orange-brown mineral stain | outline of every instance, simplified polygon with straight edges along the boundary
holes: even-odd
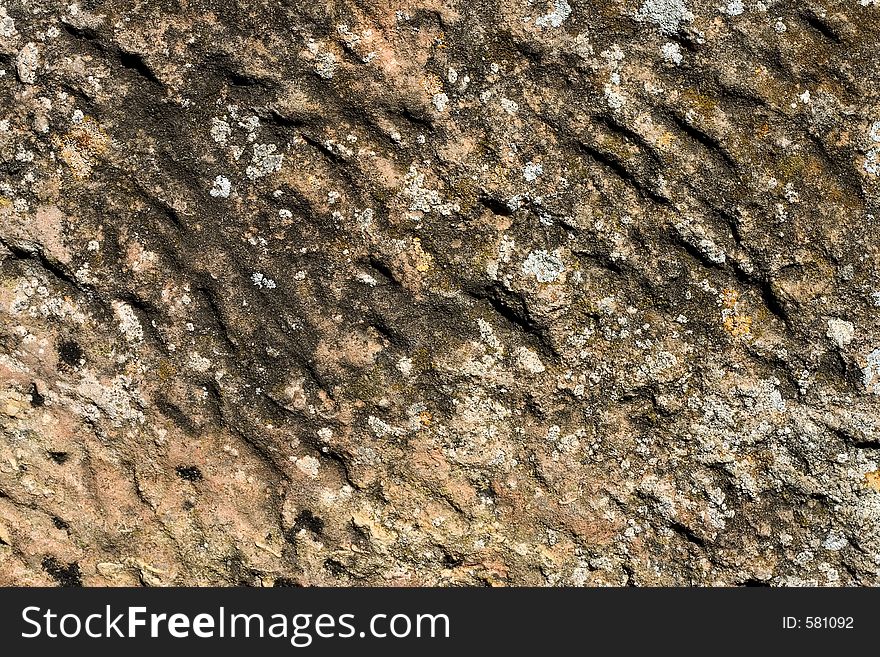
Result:
[[[880,470],[876,470],[868,472],[863,476],[865,481],[868,486],[876,491],[880,492]]]
[[[722,324],[725,330],[733,336],[738,337],[746,336],[750,333],[753,320],[751,316],[740,312],[739,293],[736,289],[728,288],[721,291],[722,317]]]
[[[737,290],[731,288],[727,288],[722,290],[721,294],[723,307],[729,309],[734,309],[739,298],[739,294]]]
[[[724,319],[723,324],[724,328],[734,337],[740,337],[749,334],[751,330],[752,321],[752,317],[745,315],[730,315]]]
[[[657,139],[656,143],[657,147],[664,151],[671,149],[675,141],[675,136],[670,131],[666,131]]]

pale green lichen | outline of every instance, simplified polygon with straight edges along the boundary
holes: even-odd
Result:
[[[565,266],[557,250],[551,253],[546,250],[542,249],[531,252],[523,263],[522,270],[524,274],[534,276],[537,281],[543,283],[548,283],[556,281],[565,271]]]

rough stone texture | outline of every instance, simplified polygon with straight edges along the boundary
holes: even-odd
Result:
[[[880,7],[877,0],[727,2],[692,0],[411,1],[86,1],[0,0],[0,584],[507,585],[880,584],[880,334],[880,206]]]

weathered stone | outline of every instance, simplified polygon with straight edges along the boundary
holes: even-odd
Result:
[[[880,237],[880,88],[876,64],[880,9],[876,2],[717,2],[681,0],[347,3],[3,0],[0,15],[0,226],[0,585],[351,584],[665,585],[674,584],[875,585],[880,583]]]

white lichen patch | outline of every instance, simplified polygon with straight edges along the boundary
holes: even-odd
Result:
[[[521,347],[517,353],[517,366],[523,370],[533,374],[538,374],[544,372],[546,368],[537,353],[526,347]]]
[[[620,64],[625,57],[625,54],[618,44],[613,44],[607,49],[602,51],[600,55],[606,62],[609,73],[608,82],[603,85],[603,95],[607,104],[611,110],[616,110],[622,108],[626,103],[627,99],[621,90],[621,68]]]
[[[67,384],[58,386],[64,394],[70,390],[75,394],[68,406],[76,413],[93,421],[99,421],[102,415],[110,419],[114,426],[122,426],[124,422],[140,424],[144,422],[144,413],[138,408],[143,404],[131,377],[124,375],[118,375],[106,383],[97,379],[94,373],[88,371],[83,373],[77,386],[71,389]]]
[[[566,0],[552,0],[550,11],[546,14],[537,18],[534,23],[538,27],[547,27],[558,28],[570,17],[572,10],[570,6]]]
[[[22,83],[33,84],[36,82],[36,74],[39,64],[39,55],[36,43],[30,42],[21,48],[16,57],[16,68],[17,74]]]
[[[880,121],[875,121],[869,129],[868,135],[871,140],[875,142],[880,142]]]
[[[212,187],[209,192],[212,197],[228,198],[231,190],[231,183],[229,179],[218,175],[215,179]]]
[[[17,32],[15,26],[14,20],[9,16],[7,14],[6,8],[0,5],[0,37],[9,38],[16,36]]]
[[[337,32],[343,42],[348,49],[354,50],[362,40],[360,35],[351,31],[348,25],[344,24],[338,24],[336,27]],[[370,33],[369,29],[365,34]]]
[[[834,551],[840,550],[846,547],[849,543],[846,537],[838,530],[832,530],[827,536],[822,545],[823,548],[827,550]]]
[[[674,227],[683,240],[699,251],[706,259],[714,264],[724,264],[727,256],[725,250],[714,241],[706,232],[705,227],[688,218],[676,223]]]
[[[396,368],[406,377],[410,376],[413,370],[413,360],[407,357],[401,357],[396,364]]]
[[[131,306],[121,301],[113,301],[112,306],[118,322],[120,331],[130,342],[138,342],[143,340],[144,334],[142,326],[136,314]]]
[[[726,255],[725,251],[709,238],[702,238],[697,243],[697,247],[705,256],[708,260],[715,264],[723,264],[726,260]]]
[[[335,55],[329,52],[320,52],[315,57],[315,63],[314,65],[315,71],[322,79],[332,79],[335,73],[337,66],[337,59]]]
[[[317,478],[319,472],[320,462],[314,456],[306,456],[302,457],[296,458],[293,459],[296,466],[301,472],[312,478]]]
[[[376,436],[380,438],[388,436],[401,436],[404,432],[401,428],[395,427],[372,415],[368,416],[367,424]]]
[[[558,280],[565,270],[564,264],[557,250],[551,253],[544,249],[532,251],[522,264],[522,270],[524,274],[534,276],[538,282],[545,283],[550,283]]]
[[[745,10],[742,0],[730,0],[727,5],[719,9],[721,12],[731,17],[741,15]]]
[[[51,318],[55,320],[71,320],[78,324],[83,324],[87,318],[75,304],[73,299],[52,294],[45,281],[38,278],[22,278],[12,290],[13,296],[7,307],[10,313],[14,315],[26,315],[32,317],[40,317]]]
[[[880,395],[880,349],[875,349],[866,357],[866,364],[862,371],[863,373],[863,380],[866,390],[876,395]]]
[[[449,102],[448,94],[442,93],[436,93],[432,98],[432,103],[437,112],[443,112],[446,108]]]
[[[197,352],[193,352],[189,358],[189,364],[190,368],[197,372],[203,373],[208,371],[212,364],[211,360],[202,356]]]
[[[244,129],[247,135],[247,140],[252,143],[256,138],[257,132],[260,126],[260,122],[259,117],[253,115],[238,122],[238,126]]]
[[[366,208],[362,211],[356,209],[353,214],[358,226],[365,231],[369,231],[373,225],[373,220],[375,216],[375,211],[371,208]]]
[[[404,186],[401,192],[402,196],[408,200],[408,209],[412,212],[435,213],[446,216],[459,211],[459,204],[444,201],[437,190],[430,189],[425,187],[425,175],[417,170],[415,165],[411,165],[404,180]]]
[[[276,282],[272,279],[267,277],[263,274],[259,272],[254,272],[251,277],[251,280],[256,287],[260,289],[275,289],[277,286]]]
[[[657,25],[664,34],[675,34],[680,30],[682,25],[693,21],[694,17],[682,0],[645,0],[640,9],[635,15],[635,19],[640,22],[647,22]]]
[[[543,168],[540,163],[528,162],[523,168],[522,172],[523,174],[523,178],[528,182],[534,182],[537,178],[543,174]]]
[[[280,170],[283,160],[283,154],[277,152],[277,146],[274,144],[255,144],[253,148],[252,164],[247,167],[246,171],[246,175],[252,180],[263,177],[269,174]]]
[[[880,175],[880,150],[873,148],[867,152],[864,164],[864,170],[868,173],[876,176]]]
[[[504,234],[498,246],[498,255],[497,259],[490,259],[487,263],[486,270],[487,274],[494,280],[498,280],[499,268],[502,264],[510,263],[515,250],[515,240]]]
[[[500,103],[502,107],[507,114],[512,115],[516,114],[520,106],[514,101],[507,98],[501,98]]]
[[[610,109],[619,109],[626,104],[626,98],[619,90],[619,85],[615,84],[613,83],[606,83],[603,87],[603,95]]]
[[[644,364],[639,366],[636,371],[637,378],[651,380],[662,380],[663,375],[677,366],[679,362],[675,355],[670,352],[665,350],[661,350],[655,354],[646,354]]]
[[[232,132],[232,129],[230,125],[225,119],[213,118],[210,133],[213,140],[219,144],[225,144]]]
[[[611,45],[608,49],[601,51],[600,56],[605,59],[609,67],[613,70],[615,70],[621,61],[625,58],[625,53],[617,43]]]
[[[503,355],[504,347],[496,335],[492,326],[490,323],[482,319],[478,319],[477,322],[482,342],[493,350],[498,355]]]
[[[854,336],[854,325],[850,322],[837,318],[830,318],[827,323],[828,329],[826,334],[840,349],[851,343]]]
[[[667,42],[661,46],[660,51],[663,58],[666,62],[676,65],[676,66],[681,64],[683,60],[683,56],[679,44],[672,42]]]

